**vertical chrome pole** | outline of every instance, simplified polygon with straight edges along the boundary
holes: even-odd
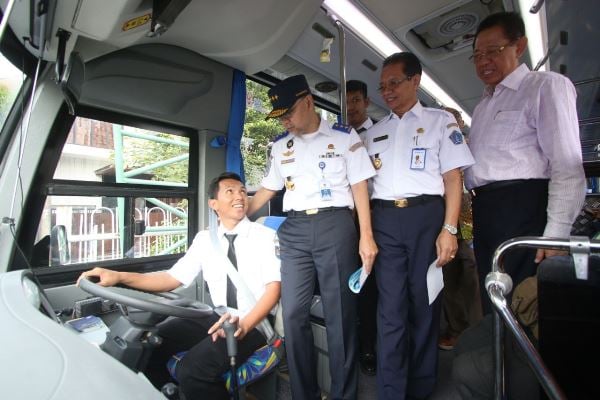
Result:
[[[347,124],[347,114],[346,91],[346,68],[345,45],[345,30],[342,22],[336,19],[334,23],[338,31],[339,46],[340,58],[340,101],[341,119],[343,124]]]

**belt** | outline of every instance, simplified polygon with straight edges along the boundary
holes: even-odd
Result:
[[[538,182],[548,182],[548,179],[517,179],[513,180],[503,180],[490,183],[470,190],[470,193],[474,196],[480,195],[484,193],[516,185],[528,183],[528,184]]]
[[[305,216],[310,216],[315,215],[320,213],[338,211],[345,210],[349,210],[349,207],[324,207],[322,208],[316,208],[298,211],[296,210],[291,210],[287,212],[288,217]]]
[[[403,208],[410,207],[427,203],[436,200],[440,200],[443,198],[438,195],[420,195],[420,196],[390,200],[375,199],[371,200],[371,207],[392,208]]]

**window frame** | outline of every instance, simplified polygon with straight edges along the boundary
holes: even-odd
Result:
[[[50,130],[43,155],[38,166],[33,187],[39,189],[27,196],[23,214],[27,216],[23,220],[18,232],[18,242],[26,257],[31,260],[34,244],[47,196],[104,196],[129,198],[146,197],[177,197],[186,198],[188,202],[188,246],[191,244],[198,229],[199,205],[198,185],[200,153],[199,132],[195,129],[91,107],[78,107],[75,115],[69,114],[66,102],[60,109]],[[72,180],[62,180],[53,178],[56,169],[69,133],[76,117],[86,118],[144,129],[159,131],[189,138],[188,187],[183,187],[121,183],[109,183]],[[168,268],[184,254],[180,254],[135,258],[123,258],[116,260],[107,260],[54,267],[34,266],[32,269],[42,284],[52,286],[75,281],[81,272],[97,266],[123,271],[147,272]],[[23,268],[26,263],[16,252],[10,270]]]

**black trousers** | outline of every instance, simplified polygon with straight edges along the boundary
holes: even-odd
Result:
[[[176,373],[180,388],[186,399],[230,399],[221,375],[229,370],[229,359],[227,355],[226,343],[223,338],[213,342],[207,331],[220,318],[216,313],[209,317],[198,320],[188,320],[176,318],[171,318],[160,324],[158,333],[163,339],[163,344],[154,351],[151,357],[145,373],[154,386],[160,389],[163,385],[171,380],[165,365],[170,357],[181,351],[189,350],[177,367]],[[237,361],[238,365],[242,364],[255,350],[265,345],[266,341],[264,337],[257,329],[253,329],[242,339],[238,341],[238,352]]]
[[[548,189],[548,180],[532,180],[477,193],[472,200],[474,232],[474,248],[479,274],[480,290],[484,315],[491,312],[491,304],[485,286],[485,278],[491,270],[493,254],[499,245],[509,239],[520,236],[539,236],[543,235],[547,219]],[[514,288],[524,279],[535,274],[538,265],[534,263],[536,249],[517,249],[508,251],[504,259],[504,269],[512,278]]]
[[[317,380],[314,341],[310,320],[310,307],[315,288],[315,276],[319,284],[326,328],[331,380],[330,399],[356,399],[358,381],[356,319],[356,297],[347,286],[349,277],[358,267],[357,234],[350,210],[337,210],[313,215],[288,217],[278,231],[281,247],[281,259],[282,305],[286,345],[286,355],[289,368],[292,396],[293,400],[310,400],[321,399]]]
[[[377,330],[376,328],[377,320],[376,316],[377,312],[377,308],[378,294],[375,273],[371,273],[365,282],[363,287],[358,295],[358,304],[359,326],[358,336],[359,338],[359,345],[361,354],[369,353],[374,354],[376,341]]]
[[[440,296],[430,305],[428,299],[426,276],[428,268],[436,257],[435,241],[442,227],[445,206],[441,196],[438,200],[407,208],[384,208],[377,206],[373,207],[372,214],[373,233],[379,249],[374,268],[379,294],[377,314],[377,391],[379,400],[402,400],[413,397],[424,398],[430,395],[434,388],[437,376],[438,356],[437,344],[439,333],[441,302]]]

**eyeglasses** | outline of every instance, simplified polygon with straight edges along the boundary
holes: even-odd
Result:
[[[387,89],[392,90],[393,90],[401,84],[406,81],[410,80],[412,76],[408,76],[402,79],[391,79],[386,82],[388,83],[382,83],[378,86],[377,90],[381,93],[387,90]]]
[[[469,58],[470,62],[476,63],[481,61],[485,58],[490,59],[495,59],[500,56],[501,53],[508,47],[514,45],[514,42],[512,42],[502,46],[491,47],[484,51],[477,51],[472,54]]]
[[[303,97],[297,101],[286,113],[279,117],[278,118],[278,119],[280,122],[291,119],[296,109],[296,108],[300,102],[304,97]]]

